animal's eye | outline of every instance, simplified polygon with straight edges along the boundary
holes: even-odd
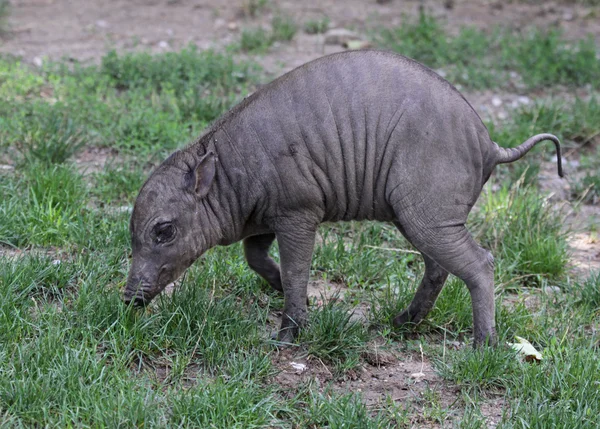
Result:
[[[169,223],[163,223],[155,225],[153,229],[153,238],[156,244],[166,243],[172,240],[175,236],[175,228],[173,224]]]

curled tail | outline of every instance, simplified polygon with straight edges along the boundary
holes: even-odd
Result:
[[[564,177],[562,167],[562,163],[560,142],[558,138],[551,134],[539,134],[534,136],[533,136],[520,145],[514,148],[504,148],[497,145],[497,152],[498,156],[496,164],[506,163],[510,163],[520,159],[538,143],[542,141],[549,140],[553,142],[556,148],[558,174],[560,178]]]

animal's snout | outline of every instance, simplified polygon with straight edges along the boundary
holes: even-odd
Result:
[[[133,306],[138,307],[142,307],[148,304],[150,300],[145,292],[145,288],[142,286],[142,282],[136,279],[130,279],[123,293],[122,298],[123,302],[127,305],[133,304]]]
[[[146,301],[144,297],[136,294],[137,295],[129,296],[126,292],[123,296],[123,302],[127,305],[133,304],[134,307],[143,307],[147,305],[148,301]]]

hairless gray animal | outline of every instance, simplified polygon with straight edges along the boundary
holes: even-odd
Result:
[[[214,123],[197,141],[171,155],[151,174],[137,197],[130,223],[133,258],[124,295],[125,302],[141,305],[148,303],[207,250],[216,245],[227,245],[242,240],[248,265],[285,297],[279,341],[291,342],[307,319],[307,287],[317,227],[325,221],[374,220],[392,222],[425,259],[425,272],[411,305],[394,319],[394,324],[418,323],[430,312],[450,272],[465,282],[472,299],[475,344],[495,340],[494,273],[492,255],[477,244],[464,226],[468,215],[496,165],[520,160],[538,141],[551,140],[557,148],[558,174],[562,177],[559,139],[550,134],[535,135],[515,149],[505,149],[490,140],[488,131],[473,108],[454,87],[431,70],[408,58],[380,51],[354,51],[327,56],[305,64],[258,90]],[[280,267],[267,254],[274,239],[279,243]]]

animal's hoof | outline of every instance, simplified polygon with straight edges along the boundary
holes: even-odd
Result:
[[[474,348],[478,348],[490,346],[496,346],[498,342],[497,335],[494,328],[490,332],[486,333],[476,332],[474,340]]]
[[[397,315],[393,320],[393,325],[396,327],[401,327],[415,324],[415,322],[409,313],[408,310],[404,310],[404,311]]]
[[[287,328],[289,329],[284,329],[280,330],[277,334],[277,341],[288,345],[292,344],[294,342],[296,335],[294,335],[294,329],[293,329]]]
[[[280,292],[278,293],[283,293],[283,288],[281,282],[282,281],[278,279],[277,281],[268,281],[269,284],[271,288],[275,291]]]
[[[276,348],[283,349],[290,347],[293,344],[295,339],[293,333],[288,329],[284,329],[286,330],[274,331],[271,334],[271,339]]]

